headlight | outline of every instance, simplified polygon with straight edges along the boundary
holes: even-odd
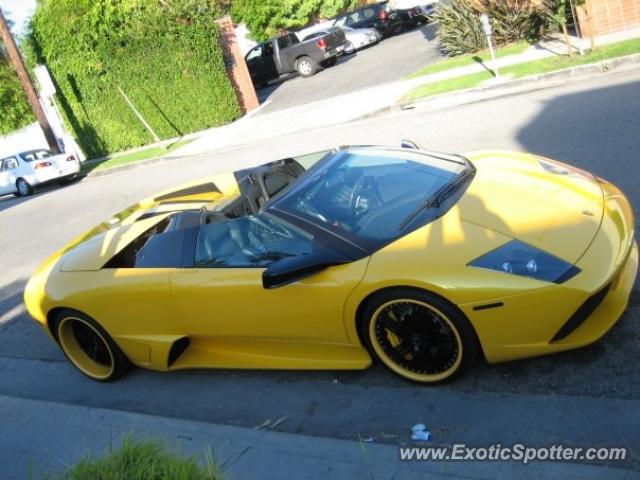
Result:
[[[568,280],[580,272],[579,268],[539,249],[519,241],[514,240],[476,259],[468,264],[471,266],[489,269],[555,283],[562,283]]]

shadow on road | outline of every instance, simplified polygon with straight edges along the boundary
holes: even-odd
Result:
[[[60,189],[67,188],[83,180],[86,176],[82,175],[75,178],[71,182],[64,185],[60,185],[56,183],[53,183],[42,186],[36,188],[34,194],[26,197],[17,197],[12,194],[8,195],[0,196],[0,212],[4,211],[30,200]]]

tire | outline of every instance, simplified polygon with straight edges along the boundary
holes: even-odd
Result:
[[[33,187],[23,178],[18,178],[16,181],[16,190],[17,188],[16,196],[21,197],[32,195],[34,191]]]
[[[436,384],[450,381],[463,373],[474,363],[479,351],[479,344],[475,331],[461,311],[451,303],[441,297],[425,291],[409,288],[399,288],[383,291],[367,302],[359,320],[359,331],[365,345],[373,357],[383,363],[389,370],[411,381],[424,384]]]
[[[336,65],[337,61],[337,56],[333,56],[335,57],[332,57],[323,62],[322,65],[324,67],[329,68]]]
[[[348,55],[355,54],[356,52],[356,50],[352,42],[347,42],[345,45],[345,47],[344,54]]]
[[[303,56],[296,60],[295,67],[297,72],[303,77],[309,77],[315,74],[318,70],[318,65],[312,58],[307,56]]]
[[[82,373],[91,379],[102,382],[111,382],[121,377],[130,369],[131,364],[125,355],[105,330],[94,320],[81,312],[69,309],[64,309],[57,314],[52,324],[53,333],[67,359]]]

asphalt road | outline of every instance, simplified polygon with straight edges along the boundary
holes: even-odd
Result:
[[[150,193],[195,177],[342,144],[397,144],[401,138],[410,138],[433,150],[457,152],[490,148],[526,150],[559,159],[592,171],[622,186],[639,212],[640,194],[638,167],[640,156],[640,70],[575,79],[562,86],[451,108],[432,111],[422,107],[389,113],[362,121],[238,146],[187,159],[175,159],[106,176],[87,179],[65,188],[49,189],[28,199],[0,199],[0,394],[29,398],[40,398],[83,406],[96,406],[250,427],[285,416],[279,430],[350,439],[371,435],[376,441],[391,443],[407,441],[409,428],[418,421],[430,426],[439,444],[458,441],[479,445],[523,441],[536,444],[625,445],[632,449],[631,467],[638,469],[640,462],[640,373],[636,365],[640,354],[640,297],[635,286],[628,312],[601,342],[578,351],[494,366],[479,364],[465,377],[444,387],[426,388],[400,380],[379,367],[360,372],[189,371],[166,374],[137,370],[118,383],[103,385],[85,379],[66,362],[60,352],[27,317],[21,303],[22,290],[30,273],[40,261],[78,234]]]
[[[339,56],[338,63],[333,67],[325,69],[310,78],[303,78],[295,74],[282,78],[257,91],[261,103],[268,100],[269,104],[262,109],[263,113],[279,110],[377,85],[396,81],[408,74],[442,58],[439,49],[439,43],[435,38],[436,28],[430,24],[413,29],[383,40],[377,44],[361,50],[354,55]]]

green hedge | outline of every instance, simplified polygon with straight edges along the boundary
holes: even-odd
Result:
[[[125,102],[116,87],[121,87],[161,138],[170,138],[209,127],[225,124],[237,118],[241,113],[232,87],[226,72],[215,19],[219,14],[208,0],[184,0],[180,2],[151,2],[147,0],[44,0],[39,4],[32,22],[30,42],[32,59],[47,64],[58,89],[57,99],[69,125],[87,155],[94,157],[150,143],[152,138]]]

